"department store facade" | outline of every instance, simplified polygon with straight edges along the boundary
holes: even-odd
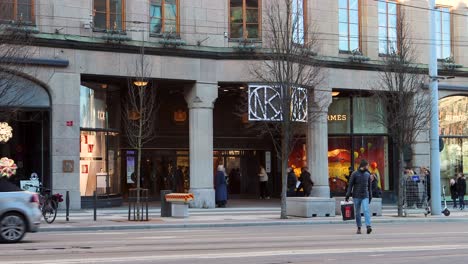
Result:
[[[28,105],[23,104],[17,116],[7,119],[15,131],[12,140],[2,146],[2,154],[21,162],[18,179],[27,179],[32,172],[38,173],[44,184],[59,192],[70,191],[72,208],[81,208],[96,189],[103,199],[118,203],[127,197],[128,190],[135,183],[131,176],[135,169],[136,151],[128,146],[122,127],[122,101],[131,85],[133,75],[131,67],[139,57],[141,45],[145,44],[145,57],[151,63],[150,86],[157,90],[159,106],[155,130],[156,138],[145,146],[143,151],[142,184],[156,200],[161,190],[169,188],[167,179],[176,173],[181,180],[176,187],[178,191],[190,191],[196,193],[195,207],[214,207],[213,174],[218,164],[224,164],[232,176],[229,191],[231,197],[258,197],[258,166],[265,165],[270,175],[270,186],[273,196],[278,196],[281,186],[279,167],[271,140],[260,136],[248,129],[248,118],[235,112],[249,86],[258,83],[249,70],[262,62],[263,43],[262,18],[266,13],[266,0],[212,0],[200,1],[166,0],[111,0],[59,1],[29,0],[0,5],[0,20],[6,23],[20,19],[28,20],[34,30],[34,55],[28,67],[18,74],[25,87],[38,92],[37,101]],[[291,155],[290,164],[296,167],[309,166],[315,184],[313,196],[342,195],[348,169],[364,158],[377,164],[385,199],[394,200],[397,178],[396,151],[384,127],[372,121],[370,111],[385,111],[372,101],[370,94],[378,79],[381,59],[389,50],[395,29],[392,25],[399,8],[395,1],[382,2],[366,0],[320,1],[295,1],[296,8],[303,7],[302,15],[305,24],[316,24],[321,39],[318,54],[324,65],[324,79],[318,90],[329,106],[308,124],[308,130]],[[441,135],[445,145],[441,155],[443,179],[447,180],[457,172],[467,172],[468,161],[467,124],[468,67],[468,48],[459,44],[468,39],[466,31],[467,18],[454,13],[466,13],[466,7],[459,3],[451,7],[447,1],[440,1],[438,19],[440,76],[456,76],[440,82],[440,97]],[[411,158],[414,167],[429,166],[429,142],[427,133],[423,133],[413,147]],[[427,39],[428,10],[408,8],[407,14],[420,39]],[[358,63],[350,61],[351,51],[359,48],[369,61]],[[416,42],[422,64],[427,60],[427,41]],[[442,59],[452,56],[459,68],[447,69]],[[427,1],[409,0],[403,2],[408,5],[427,6]],[[243,49],[241,39],[246,36],[253,49]],[[33,137],[26,136],[29,131],[37,131]]]

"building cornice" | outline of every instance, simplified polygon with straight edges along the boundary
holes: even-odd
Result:
[[[235,47],[215,47],[185,46],[176,48],[166,47],[157,42],[144,42],[145,48],[145,54],[149,55],[203,59],[224,60],[267,60],[271,58],[271,53],[266,49],[259,48],[254,51],[241,51]],[[44,47],[72,49],[122,53],[139,54],[141,51],[142,42],[138,41],[128,41],[118,42],[106,41],[101,38],[97,38],[67,35],[45,34],[36,34],[30,45]],[[351,62],[348,57],[318,56],[309,56],[311,64],[317,64],[323,67],[329,68],[372,71],[384,71],[384,66],[381,60],[370,60],[363,62]],[[468,68],[459,68],[452,70],[446,70],[441,67],[439,70],[439,75],[444,75],[462,77],[468,77]],[[421,69],[421,73],[427,73],[428,69],[427,64],[418,64],[417,66]],[[63,62],[53,61],[60,65],[48,65],[53,66],[63,67]]]

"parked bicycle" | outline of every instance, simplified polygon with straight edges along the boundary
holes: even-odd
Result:
[[[39,190],[38,195],[39,193],[39,208],[41,211],[45,221],[50,224],[54,222],[56,218],[59,203],[63,201],[63,197],[60,193],[52,194],[51,190],[43,187],[29,186],[26,187],[34,187],[38,189]]]

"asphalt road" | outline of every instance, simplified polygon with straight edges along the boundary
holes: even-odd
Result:
[[[468,225],[464,223],[433,223],[415,224],[385,224],[374,226],[375,232],[368,234],[356,235],[354,225],[348,224],[289,226],[201,229],[167,229],[151,230],[86,232],[44,233],[28,234],[23,243],[9,245],[0,245],[0,264],[21,263],[61,264],[76,263],[201,263],[205,264],[216,263],[228,264],[255,263],[357,263],[361,264],[388,263],[468,263]]]

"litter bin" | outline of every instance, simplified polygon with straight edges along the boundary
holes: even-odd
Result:
[[[173,193],[172,192],[172,190],[161,190],[161,217],[170,217],[172,216],[172,212],[171,203],[166,201],[165,196],[167,194]]]

